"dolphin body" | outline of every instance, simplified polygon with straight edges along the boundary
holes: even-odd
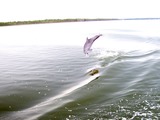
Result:
[[[90,49],[95,40],[99,38],[99,37],[103,35],[101,34],[97,35],[93,36],[95,37],[89,38],[87,36],[86,41],[83,48],[84,54],[86,54],[87,55],[90,50],[91,52],[91,49]]]

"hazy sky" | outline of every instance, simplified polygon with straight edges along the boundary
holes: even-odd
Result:
[[[131,18],[138,17],[160,17],[160,12],[159,14],[160,9],[159,4],[159,0],[1,0],[0,5],[0,22],[5,21],[26,20],[46,19],[63,18],[127,18],[133,17]]]

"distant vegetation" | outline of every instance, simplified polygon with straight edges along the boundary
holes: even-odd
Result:
[[[18,25],[22,25],[33,24],[37,24],[52,23],[67,22],[79,22],[94,21],[101,21],[116,20],[159,20],[160,18],[131,18],[117,19],[108,19],[102,18],[88,19],[82,18],[78,19],[74,18],[76,19],[51,19],[37,20],[23,21],[16,21],[4,22],[0,22],[0,26],[5,26]]]
[[[19,25],[34,24],[39,24],[48,23],[52,23],[67,22],[77,22],[92,21],[99,21],[114,20],[119,20],[117,19],[47,19],[43,20],[38,20],[24,21],[18,21],[4,22],[0,22],[0,26],[4,26]]]

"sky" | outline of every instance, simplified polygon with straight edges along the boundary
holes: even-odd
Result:
[[[160,9],[159,4],[159,0],[0,0],[0,22],[13,21],[28,20],[49,19],[53,19],[74,18],[143,18],[145,17],[160,18],[160,14],[159,13]]]

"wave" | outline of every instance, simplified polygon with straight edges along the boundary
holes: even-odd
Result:
[[[88,84],[99,77],[99,74],[97,74],[93,76],[89,76],[87,79],[83,80],[80,81],[83,81],[74,86],[68,89],[67,89],[61,93],[56,96],[50,98],[38,104],[37,104],[34,106],[24,110],[20,111],[17,112],[12,114],[13,115],[9,115],[6,117],[2,119],[5,119],[11,118],[13,120],[21,119],[26,120],[34,120],[53,110],[58,108],[69,102],[73,101],[71,100],[67,100],[61,101],[61,99],[64,99],[62,98],[71,94],[82,87]]]

